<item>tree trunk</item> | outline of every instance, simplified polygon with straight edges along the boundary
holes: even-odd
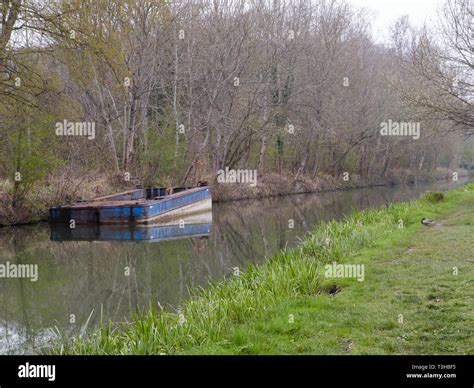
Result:
[[[261,146],[259,156],[259,160],[257,169],[261,175],[264,171],[264,160],[267,144],[267,140],[266,135],[263,135],[262,138],[261,142]]]
[[[134,149],[134,144],[136,128],[135,127],[136,105],[136,101],[133,96],[130,108],[130,112],[126,134],[125,149],[125,154],[123,164],[123,170],[128,171],[131,165]]]

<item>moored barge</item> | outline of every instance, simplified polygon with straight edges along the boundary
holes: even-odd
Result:
[[[56,223],[70,223],[73,219],[75,224],[121,224],[125,223],[142,224],[173,221],[190,214],[205,212],[212,209],[212,203],[211,190],[209,186],[201,187],[177,187],[169,189],[165,188],[149,188],[137,189],[111,195],[95,198],[89,201],[80,201],[70,205],[58,206],[50,208],[50,221]]]

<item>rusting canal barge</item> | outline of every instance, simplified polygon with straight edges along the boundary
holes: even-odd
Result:
[[[100,197],[87,201],[80,201],[72,204],[50,208],[50,218],[52,223],[70,223],[73,219],[75,224],[122,224],[126,223],[139,224],[146,224],[172,221],[191,214],[208,211],[212,209],[211,187],[207,186],[200,187],[148,188],[132,190],[116,194]]]

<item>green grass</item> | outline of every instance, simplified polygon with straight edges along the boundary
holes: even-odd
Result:
[[[418,201],[395,204],[383,209],[372,209],[354,213],[341,222],[332,221],[321,225],[297,248],[281,252],[259,265],[251,265],[240,276],[224,279],[198,291],[182,305],[179,313],[164,311],[154,307],[137,313],[130,323],[115,326],[109,322],[81,338],[59,339],[49,351],[56,354],[273,354],[404,354],[473,353],[473,312],[474,246],[473,242],[474,188],[472,184],[445,194],[442,203],[426,197]],[[332,262],[365,264],[365,279],[362,283],[350,278],[326,279],[324,265]],[[422,217],[443,220],[441,226],[429,228],[419,224]],[[335,283],[343,290],[334,296],[326,292]],[[458,274],[453,276],[453,267],[458,268]]]

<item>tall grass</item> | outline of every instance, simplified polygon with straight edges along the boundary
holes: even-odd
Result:
[[[425,211],[435,205],[416,201],[394,204],[382,209],[370,209],[362,211],[355,211],[340,222],[332,221],[320,224],[306,240],[302,241],[298,247],[282,251],[270,258],[260,265],[249,265],[246,271],[237,276],[229,277],[217,282],[212,282],[207,288],[195,290],[190,298],[185,301],[177,312],[170,312],[153,305],[134,313],[130,322],[118,325],[106,322],[87,335],[78,338],[68,339],[58,335],[57,341],[47,351],[54,354],[172,354],[183,352],[186,348],[223,340],[223,334],[229,325],[257,318],[267,309],[280,301],[304,295],[311,295],[322,291],[321,266],[332,261],[344,262],[350,255],[361,248],[371,245],[378,239],[398,229],[419,221],[420,210]],[[446,194],[447,199],[457,196],[463,189],[459,189]],[[469,189],[474,191],[474,185],[469,185]]]

